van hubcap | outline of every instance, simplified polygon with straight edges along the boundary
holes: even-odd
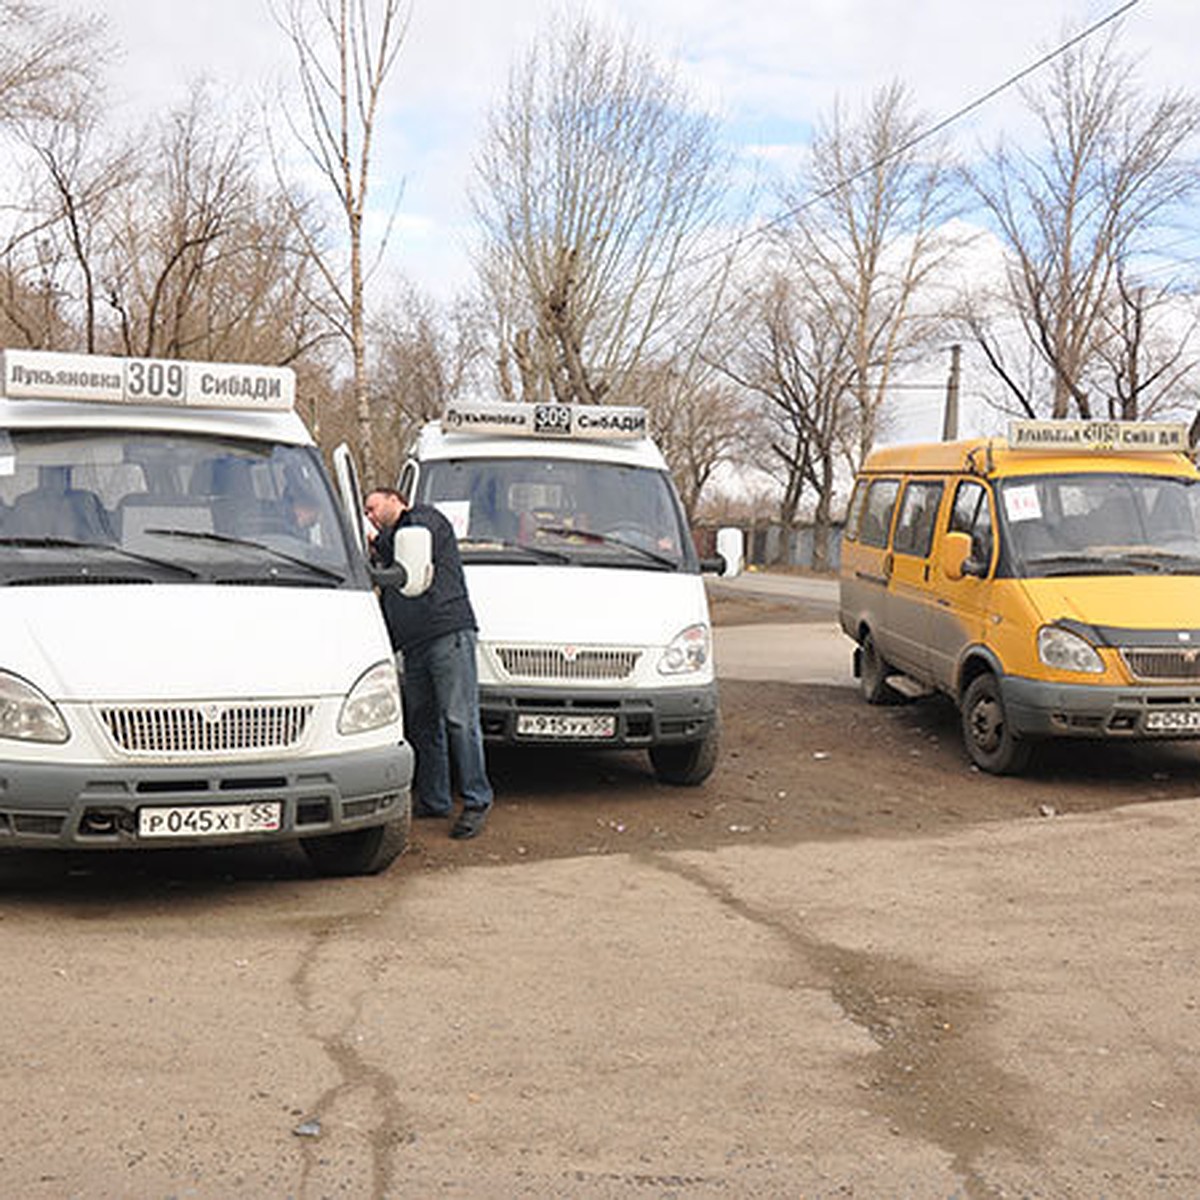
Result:
[[[1001,739],[1003,727],[1003,714],[999,705],[994,700],[983,700],[976,704],[971,717],[971,727],[976,743],[985,750],[994,750]]]

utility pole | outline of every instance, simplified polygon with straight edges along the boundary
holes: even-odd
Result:
[[[958,438],[959,393],[961,345],[955,343],[951,348],[951,362],[946,391],[942,440],[948,442]]]

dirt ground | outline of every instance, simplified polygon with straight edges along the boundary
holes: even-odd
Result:
[[[3,1075],[10,1103],[0,1161],[9,1194],[34,1197],[416,1196],[727,1197],[857,1196],[1074,1197],[1200,1194],[1195,1128],[1200,905],[1193,882],[1200,835],[1200,751],[1188,745],[1144,749],[1059,745],[1019,780],[985,776],[968,765],[949,704],[867,707],[851,687],[723,681],[724,754],[706,786],[681,790],[656,783],[644,754],[490,754],[498,801],[484,837],[453,843],[443,822],[417,821],[410,851],[380,877],[316,881],[298,850],[286,848],[0,858],[0,1001],[15,1032]],[[715,598],[717,624],[828,622],[815,604]]]
[[[676,788],[657,783],[643,754],[490,752],[489,762],[498,801],[486,835],[472,843],[450,843],[442,823],[416,822],[406,869],[442,870],[464,864],[498,863],[655,849],[708,849],[736,842],[792,844],[797,841],[942,832],[958,826],[1105,809],[1196,795],[1200,785],[1200,743],[1134,748],[1073,741],[1044,748],[1021,778],[991,777],[967,761],[952,705],[936,699],[894,707],[868,707],[851,688],[724,680],[721,686],[723,752],[715,773],[702,788]],[[711,601],[715,625],[826,621],[829,615],[802,601],[717,596]]]

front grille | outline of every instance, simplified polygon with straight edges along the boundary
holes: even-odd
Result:
[[[1126,648],[1121,651],[1123,659],[1134,678],[1149,680],[1200,680],[1200,652],[1192,648],[1155,647],[1151,648]]]
[[[634,674],[641,652],[633,649],[573,649],[561,647],[510,647],[498,647],[496,653],[503,668],[511,678],[539,680],[610,681],[628,679]]]
[[[126,753],[147,755],[222,754],[286,749],[299,744],[313,711],[312,703],[204,705],[197,704],[106,706],[99,710],[100,717],[115,746]]]

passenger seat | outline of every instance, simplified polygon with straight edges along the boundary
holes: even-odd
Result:
[[[5,532],[10,536],[60,538],[74,541],[112,543],[115,539],[107,511],[96,494],[88,490],[45,488],[38,487],[17,497],[4,525]]]

